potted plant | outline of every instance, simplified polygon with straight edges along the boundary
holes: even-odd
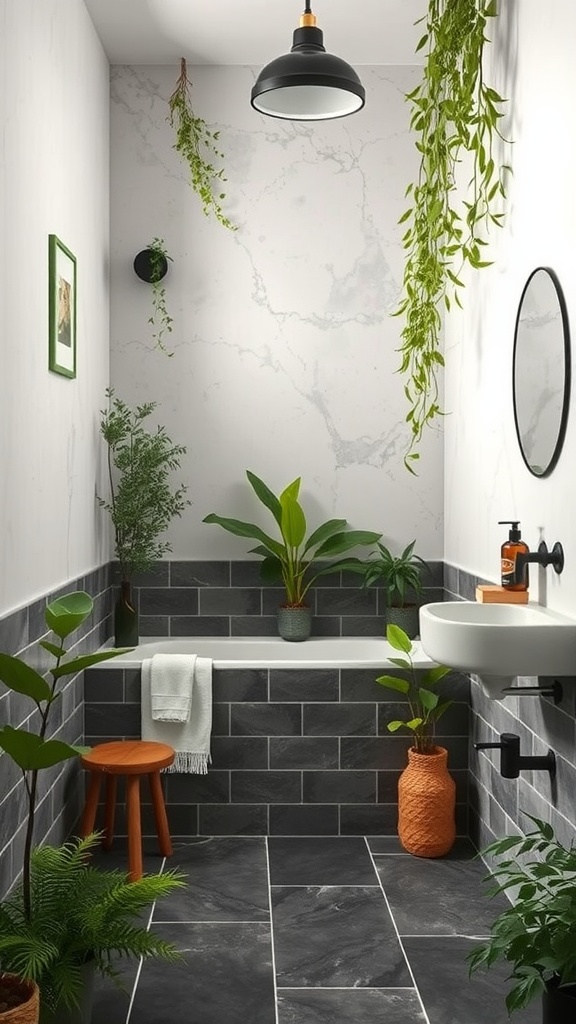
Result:
[[[513,984],[506,998],[506,1006],[509,1014],[524,1007],[540,995],[542,1000],[543,1024],[574,1024],[576,1017],[576,852],[574,845],[567,849],[556,839],[551,825],[527,813],[527,816],[537,827],[524,835],[506,837],[491,844],[482,851],[482,855],[494,857],[498,866],[486,877],[496,883],[489,896],[513,890],[513,903],[492,923],[490,940],[469,954],[470,973],[503,960],[512,968],[508,978]]]
[[[156,347],[160,348],[169,358],[175,353],[167,351],[163,340],[164,334],[172,332],[173,318],[169,315],[166,304],[166,292],[163,280],[168,270],[168,261],[172,262],[172,258],[168,253],[164,239],[156,237],[146,247],[137,254],[134,260],[134,269],[139,278],[152,286],[152,313],[148,320],[153,329],[153,337]]]
[[[407,633],[410,638],[415,638],[419,632],[419,605],[412,598],[421,596],[423,589],[421,569],[429,570],[428,564],[419,556],[413,553],[416,541],[412,541],[398,556],[394,556],[382,542],[378,543],[376,552],[363,564],[364,586],[376,585],[384,587],[386,604],[384,615],[385,627],[390,624],[397,625]]]
[[[180,459],[186,452],[186,447],[174,444],[162,426],[158,426],[155,431],[148,431],[143,424],[156,407],[157,403],[145,403],[132,410],[121,400],[114,396],[114,390],[110,388],[106,393],[110,403],[108,409],[101,412],[100,431],[108,447],[108,465],[111,499],[107,501],[99,497],[98,502],[110,515],[114,528],[116,556],[120,567],[120,594],[115,606],[114,633],[116,645],[136,646],[139,640],[138,615],[132,595],[132,579],[135,573],[147,570],[172,547],[169,543],[158,539],[175,516],[180,516],[189,502],[184,496],[188,488],[182,484],[174,489],[169,482],[169,474],[180,467]]]
[[[296,478],[277,497],[260,478],[250,471],[246,471],[247,478],[258,499],[273,516],[279,534],[278,538],[271,537],[256,525],[210,513],[202,522],[217,524],[234,535],[259,540],[259,545],[249,550],[263,558],[261,573],[263,581],[268,584],[282,583],[285,590],[285,603],[278,610],[279,634],[286,640],[297,641],[307,639],[311,630],[311,609],[306,603],[306,597],[310,588],[318,577],[339,570],[353,569],[357,571],[362,562],[357,558],[347,558],[324,562],[358,546],[374,544],[381,535],[370,531],[349,530],[346,519],[334,519],[327,521],[307,536],[307,523],[304,511],[299,501],[301,478]]]
[[[403,656],[389,659],[405,673],[401,676],[384,675],[377,678],[376,682],[403,695],[407,702],[407,718],[391,720],[387,725],[388,731],[395,733],[402,728],[408,729],[413,738],[413,745],[408,751],[408,765],[401,774],[398,785],[398,834],[403,847],[411,854],[426,857],[439,857],[449,852],[455,839],[455,784],[447,769],[448,751],[444,748],[435,744],[435,725],[453,701],[441,701],[434,688],[449,671],[448,667],[438,665],[426,671],[419,677],[414,666],[412,641],[402,629],[394,625],[388,625],[386,636],[388,643]]]
[[[33,847],[34,829],[40,772],[78,756],[89,748],[72,745],[49,737],[50,712],[60,699],[58,680],[119,655],[123,650],[111,649],[69,658],[63,641],[86,620],[93,610],[93,601],[85,592],[75,592],[52,601],[45,609],[46,626],[54,633],[54,639],[40,641],[40,645],[55,659],[50,682],[20,659],[0,652],[0,680],[10,689],[31,699],[36,707],[36,731],[4,725],[0,730],[0,747],[22,771],[27,799],[27,812],[21,879],[13,893],[0,904],[0,970],[37,983],[40,989],[40,1002],[43,1024],[58,1005],[58,1024],[65,1024],[66,1010],[80,1001],[86,963],[109,974],[111,952],[118,949],[122,954],[174,956],[174,950],[155,937],[150,941],[144,928],[130,918],[157,898],[183,883],[177,875],[149,876],[140,883],[126,883],[127,889],[118,888],[118,874],[110,876],[87,867],[86,858],[94,841],[94,837],[61,848]],[[33,1024],[39,1017],[35,1016],[14,1018],[14,1024]]]

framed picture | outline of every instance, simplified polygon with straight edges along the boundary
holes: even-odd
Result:
[[[72,252],[53,233],[49,237],[49,370],[71,378],[76,378],[76,259]]]

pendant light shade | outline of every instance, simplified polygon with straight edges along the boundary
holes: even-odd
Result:
[[[258,112],[274,117],[302,121],[331,119],[349,115],[361,109],[365,102],[365,91],[358,76],[352,67],[343,60],[326,52],[323,43],[323,33],[316,25],[316,19],[307,1],[305,11],[300,20],[300,27],[294,31],[293,44],[290,53],[278,57],[262,69],[252,90],[251,104]]]

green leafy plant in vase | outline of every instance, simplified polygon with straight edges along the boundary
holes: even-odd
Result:
[[[576,852],[573,844],[568,850],[556,839],[551,825],[526,813],[537,828],[523,835],[505,837],[487,846],[481,854],[494,859],[497,865],[485,879],[494,882],[490,897],[512,890],[512,904],[496,918],[491,927],[491,936],[469,955],[470,973],[503,961],[508,966],[511,988],[505,999],[508,1013],[524,1008],[536,998],[541,997],[543,1009],[543,1024],[572,1024],[576,1019]]]
[[[145,421],[158,406],[155,402],[145,403],[131,410],[125,402],[115,396],[113,389],[108,389],[109,408],[101,412],[100,432],[108,447],[108,466],[111,500],[98,499],[99,503],[109,514],[114,528],[115,552],[120,568],[120,594],[115,607],[114,643],[136,646],[139,638],[138,615],[132,593],[132,581],[135,574],[149,569],[171,549],[170,543],[159,539],[174,517],[179,517],[190,503],[185,497],[187,486],[172,487],[169,474],[180,468],[180,460],[187,450],[185,446],[174,444],[163,426],[158,426],[155,431],[146,430]]]
[[[417,598],[423,594],[422,569],[430,571],[429,565],[418,555],[414,554],[415,541],[411,541],[398,556],[394,556],[382,542],[378,542],[377,549],[364,564],[363,572],[364,578],[364,586],[381,586],[385,592],[386,607],[384,617],[386,627],[391,624],[399,626],[413,639],[419,633],[419,608]]]
[[[455,837],[455,784],[447,769],[448,753],[445,747],[436,745],[435,738],[436,724],[452,704],[452,700],[441,700],[435,689],[438,684],[450,671],[449,667],[437,665],[422,672],[414,664],[415,649],[410,638],[402,629],[394,625],[388,625],[386,639],[393,650],[400,652],[401,657],[391,656],[389,661],[401,670],[401,675],[384,674],[376,679],[377,683],[402,695],[405,703],[405,716],[394,718],[387,723],[388,732],[395,733],[405,728],[412,737],[413,745],[408,751],[408,765],[401,774],[398,785],[398,834],[403,847],[414,855],[428,857],[442,856],[451,850]]]
[[[202,522],[216,524],[234,535],[259,541],[258,545],[249,551],[262,557],[261,574],[264,583],[270,585],[282,584],[285,591],[285,604],[279,611],[279,630],[284,639],[295,640],[306,639],[310,632],[310,610],[306,602],[308,592],[318,578],[334,571],[352,569],[357,572],[361,563],[358,558],[348,557],[341,559],[336,557],[357,547],[374,544],[382,534],[370,531],[350,530],[345,519],[330,519],[307,536],[308,527],[305,513],[299,500],[301,478],[296,478],[277,497],[260,478],[250,471],[246,471],[247,480],[260,502],[273,516],[278,536],[274,538],[255,524],[210,513]],[[285,609],[298,611],[303,621],[302,627],[295,629],[296,635],[292,635],[290,612],[284,616]]]
[[[118,648],[69,657],[64,642],[92,614],[93,602],[89,595],[80,591],[59,598],[45,606],[45,621],[55,638],[39,643],[54,659],[49,682],[20,658],[0,653],[0,681],[11,690],[28,698],[36,707],[36,715],[28,720],[29,728],[4,726],[0,730],[0,749],[20,768],[25,786],[27,812],[21,878],[13,891],[0,904],[0,971],[33,981],[40,987],[41,1021],[60,1023],[82,1000],[86,965],[114,976],[112,954],[177,958],[175,949],[141,925],[137,918],[140,911],[184,882],[174,873],[147,876],[139,882],[130,883],[118,872],[106,873],[87,865],[87,859],[97,840],[94,836],[58,847],[33,845],[40,772],[76,758],[88,749],[61,741],[50,736],[50,715],[62,698],[59,681],[126,652]]]

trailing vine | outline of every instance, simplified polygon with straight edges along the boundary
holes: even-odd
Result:
[[[213,162],[214,157],[223,159],[224,155],[215,145],[219,138],[219,131],[211,132],[203,119],[195,114],[192,106],[191,95],[192,84],[188,78],[186,60],[181,58],[181,71],[174,91],[169,100],[169,122],[176,130],[176,140],[174,147],[188,163],[192,188],[200,197],[205,215],[212,213],[223,226],[231,230],[237,229],[224,214],[220,203],[225,197],[225,192],[217,192],[220,182],[226,181],[223,169],[217,170]]]
[[[439,406],[438,369],[445,364],[440,347],[443,310],[451,310],[452,302],[461,307],[459,292],[464,286],[460,273],[466,264],[475,269],[490,266],[490,261],[483,258],[484,237],[491,226],[502,226],[503,215],[498,208],[505,194],[505,178],[509,165],[496,166],[495,141],[502,136],[498,128],[505,100],[484,81],[482,66],[488,20],[497,16],[497,0],[429,0],[425,32],[420,39],[415,52],[427,48],[421,83],[405,97],[412,107],[411,128],[418,135],[416,146],[421,156],[418,177],[405,191],[411,202],[398,223],[408,225],[402,240],[406,254],[401,302],[394,315],[404,315],[400,372],[408,377],[404,390],[410,408],[406,418],[413,432],[404,465],[414,473],[411,463],[419,457],[414,448],[420,442],[425,427],[444,414]],[[457,169],[465,154],[471,155],[472,171],[468,196],[462,201],[458,199]]]
[[[147,246],[150,258],[150,281],[152,289],[153,312],[148,321],[155,330],[153,337],[157,346],[169,357],[173,356],[174,352],[168,352],[163,341],[164,334],[172,332],[173,318],[167,313],[165,287],[161,282],[163,277],[164,261],[168,260],[172,261],[172,257],[168,254],[164,240],[156,237]]]

